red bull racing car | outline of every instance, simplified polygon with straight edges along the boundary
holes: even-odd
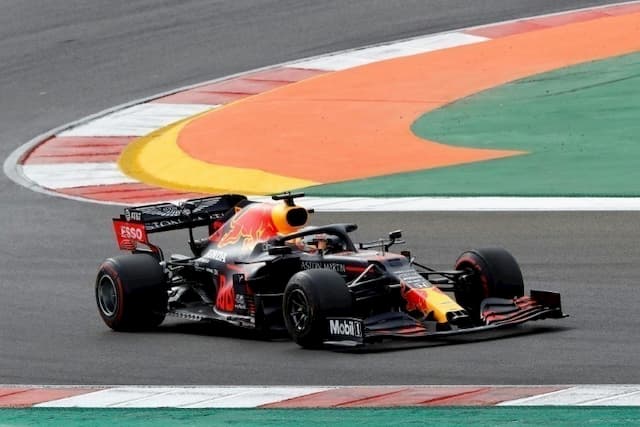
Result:
[[[433,339],[498,330],[532,320],[564,317],[558,293],[546,291],[532,291],[525,297],[522,275],[516,260],[505,249],[491,248],[466,251],[459,256],[452,270],[440,271],[417,262],[408,251],[392,252],[390,247],[401,242],[401,231],[390,232],[388,237],[372,242],[355,244],[348,234],[357,228],[355,224],[306,225],[311,211],[294,203],[302,194],[273,195],[274,203],[254,202],[241,195],[223,195],[189,200],[178,204],[166,203],[127,208],[113,223],[119,247],[132,253],[106,259],[100,266],[95,284],[95,294],[100,315],[107,326],[117,331],[143,330],[156,327],[169,315],[197,321],[221,322],[262,332],[285,331],[302,347],[313,348],[324,345],[357,346],[395,338]],[[176,229],[188,229],[191,255],[172,255],[167,258],[161,249],[150,242],[149,234]],[[198,227],[208,227],[207,238],[195,239],[193,230]]]

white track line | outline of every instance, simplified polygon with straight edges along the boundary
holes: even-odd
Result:
[[[304,197],[300,203],[306,207],[326,212],[353,211],[368,211],[372,212],[395,211],[407,212],[412,211],[575,211],[640,211],[640,198],[628,198],[600,197],[594,198],[572,197],[442,197],[372,198]]]

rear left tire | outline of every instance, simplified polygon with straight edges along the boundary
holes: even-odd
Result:
[[[95,283],[95,295],[99,313],[105,324],[115,331],[137,331],[151,329],[158,326],[164,320],[167,310],[168,295],[164,272],[157,259],[151,255],[145,254],[129,254],[106,259],[100,266]]]

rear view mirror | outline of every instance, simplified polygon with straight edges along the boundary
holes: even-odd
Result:
[[[389,238],[392,240],[396,240],[401,238],[402,236],[402,230],[396,230],[389,233]]]
[[[293,249],[289,246],[270,246],[268,249],[268,254],[271,255],[284,255],[291,254]]]

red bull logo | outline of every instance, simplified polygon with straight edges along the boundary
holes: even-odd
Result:
[[[430,316],[439,323],[447,323],[447,318],[446,313],[454,311],[459,311],[464,310],[454,300],[435,286],[424,288],[411,288],[405,283],[401,283],[401,293],[406,302],[406,309],[409,313],[417,311],[424,314],[424,318]]]
[[[232,245],[240,245],[243,250],[250,250],[258,243],[269,239],[281,233],[291,233],[296,231],[307,222],[307,213],[305,209],[297,206],[260,204],[253,204],[245,207],[211,236],[210,240],[217,242],[217,246],[221,248]]]
[[[271,220],[271,211],[272,207],[268,205],[260,205],[256,204],[247,206],[220,229],[211,236],[211,240],[217,242],[218,248],[239,244],[244,249],[252,249],[256,243],[267,240],[277,234],[277,230]]]
[[[406,284],[402,283],[402,295],[406,302],[406,310],[409,312],[417,311],[425,314],[426,315],[429,311],[429,306],[427,300],[428,296],[424,289],[419,289],[409,288]]]

